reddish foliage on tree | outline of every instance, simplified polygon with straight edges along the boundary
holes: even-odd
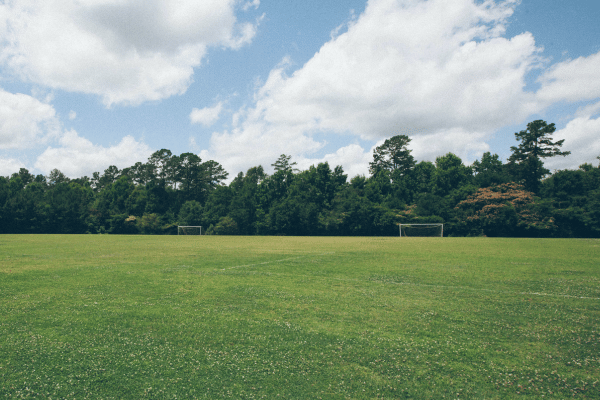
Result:
[[[556,228],[552,217],[544,216],[538,212],[539,204],[537,204],[533,193],[524,189],[524,187],[513,182],[479,189],[472,195],[458,204],[455,210],[464,212],[464,222],[473,233],[479,231],[489,236],[539,236],[546,236]]]

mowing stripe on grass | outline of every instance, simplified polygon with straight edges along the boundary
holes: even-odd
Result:
[[[525,295],[545,297],[567,298],[589,300],[600,301],[600,298],[596,297],[579,296],[562,294],[531,292],[515,292],[491,289],[459,286],[414,283],[408,282],[379,282],[382,284],[407,285],[421,287],[429,287],[442,289],[459,290],[465,290],[485,292],[514,295]],[[282,259],[251,264],[241,265],[220,269],[223,270],[227,270],[250,267],[261,266],[294,260],[304,259],[310,256],[319,256],[336,254],[334,252],[325,252],[327,253],[315,254],[309,254],[301,256]],[[333,278],[337,280],[343,281],[362,282],[358,279],[338,278]],[[296,274],[297,277],[309,277],[314,278],[314,276]],[[279,273],[274,275],[288,275]]]
[[[304,258],[307,256],[298,256],[300,257],[295,257],[277,260],[263,262],[259,263],[242,265],[235,266],[221,269],[222,271],[227,270],[241,268],[245,268],[250,267],[259,266],[276,263]]]
[[[240,268],[244,268],[257,266],[261,266],[270,264],[274,264],[282,262],[301,259],[306,258],[309,256],[315,256],[312,254],[308,254],[302,256],[294,257],[283,259],[268,261],[252,264],[241,265],[220,269],[223,270],[227,270]],[[317,254],[320,255],[328,255],[335,254],[330,252],[330,253]]]
[[[476,288],[460,286],[439,285],[431,284],[423,284],[407,282],[379,282],[383,284],[406,285],[424,287],[429,287],[445,289],[470,290],[473,291],[481,291],[504,294],[540,296],[552,297],[569,298],[590,300],[594,300],[598,301],[600,298],[595,297],[577,296],[573,295],[557,294],[548,293],[532,292],[514,292],[490,289],[480,288]],[[346,280],[348,279],[337,278],[335,279],[342,280]],[[357,280],[351,280],[354,281],[359,281]]]

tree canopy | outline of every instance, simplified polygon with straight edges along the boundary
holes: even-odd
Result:
[[[373,160],[369,165],[369,172],[374,176],[379,170],[384,170],[389,172],[391,176],[399,177],[404,176],[409,173],[411,169],[415,166],[415,160],[410,151],[407,147],[411,140],[407,135],[397,135],[385,140],[383,144],[375,148],[373,156]]]
[[[177,234],[177,225],[200,225],[208,234],[279,235],[398,235],[397,223],[443,222],[445,235],[525,236],[548,237],[600,237],[600,167],[585,163],[577,170],[556,171],[552,176],[543,166],[542,159],[567,155],[561,148],[563,140],[553,142],[554,125],[535,120],[515,136],[520,145],[511,147],[513,154],[505,165],[497,154],[485,153],[469,166],[457,154],[449,153],[436,157],[435,162],[414,160],[409,149],[410,138],[400,135],[389,138],[374,150],[369,176],[348,177],[342,167],[323,162],[299,172],[290,155],[283,154],[271,164],[275,171],[270,175],[259,165],[240,173],[227,184],[228,172],[215,160],[204,161],[194,153],[173,154],[169,149],[162,149],[152,154],[146,162],[140,161],[123,170],[111,165],[89,177],[70,179],[56,168],[47,175],[34,176],[24,168],[8,177],[0,177],[0,233],[68,233]]]

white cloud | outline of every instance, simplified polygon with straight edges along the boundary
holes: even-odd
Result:
[[[580,165],[586,163],[590,163],[597,167],[598,161],[596,157],[600,156],[600,102],[580,109],[577,113],[577,116],[572,120],[562,129],[555,132],[553,138],[555,141],[563,139],[565,140],[561,150],[566,151],[571,151],[571,155],[564,157],[554,157],[546,159],[545,166],[551,170],[560,169],[575,169]]]
[[[69,117],[68,115],[69,120],[75,120],[77,116],[76,112],[72,110],[69,113]]]
[[[482,153],[490,150],[489,146],[485,141],[486,135],[482,133],[465,132],[459,128],[428,135],[416,135],[408,146],[417,161],[430,161],[434,162],[436,158],[451,152],[460,157],[465,164],[470,164]],[[369,175],[369,163],[373,161],[373,153],[376,147],[383,144],[384,139],[376,142],[370,149],[366,150],[358,144],[353,144],[340,148],[334,153],[327,154],[321,158],[306,158],[299,161],[299,169],[306,169],[311,165],[316,165],[322,162],[328,162],[331,168],[341,164],[344,168],[344,172],[348,174],[349,179],[357,175]]]
[[[519,122],[534,110],[536,105],[532,94],[524,92],[525,74],[537,65],[537,50],[532,36],[527,33],[508,39],[497,36],[504,32],[504,21],[512,12],[513,2],[475,4],[472,0],[444,0],[418,1],[372,0],[356,23],[350,24],[347,32],[326,43],[310,61],[289,77],[281,67],[275,71],[259,95],[257,107],[263,110],[265,119],[270,122],[286,124],[309,123],[320,129],[341,132],[350,132],[365,138],[376,139],[391,136],[400,126],[430,132],[458,127],[477,131],[496,127],[500,124]]]
[[[145,143],[136,141],[132,136],[126,136],[117,145],[106,148],[98,145],[94,145],[91,141],[81,137],[74,130],[65,133],[60,140],[61,147],[57,148],[49,147],[37,159],[35,167],[46,174],[56,168],[68,176],[74,178],[86,175],[91,176],[94,171],[103,172],[110,164],[122,169],[133,165],[138,161],[147,159],[153,152]]]
[[[260,0],[251,0],[253,1],[248,1],[244,4],[243,9],[245,11],[246,11],[252,7],[253,7],[256,9],[258,8],[260,4]]]
[[[190,115],[190,120],[192,124],[200,124],[208,127],[214,124],[218,120],[223,109],[223,102],[219,102],[219,103],[212,107],[208,107],[201,109],[194,108]]]
[[[20,149],[31,148],[38,144],[47,142],[47,140],[58,136],[60,131],[60,123],[56,115],[55,109],[50,105],[40,101],[33,97],[22,94],[13,94],[0,89],[0,149]]]
[[[301,68],[290,74],[292,62],[286,58],[272,71],[263,85],[256,90],[253,107],[239,111],[234,117],[235,130],[213,134],[209,153],[228,166],[244,169],[281,153],[292,154],[300,164],[311,159],[309,154],[324,146],[312,138],[314,132],[357,136],[375,141],[405,132],[412,137],[415,157],[429,159],[451,151],[462,157],[473,160],[478,153],[490,149],[485,141],[501,126],[521,122],[542,107],[534,93],[525,91],[526,76],[532,69],[541,67],[540,51],[530,33],[524,33],[509,39],[503,37],[506,23],[518,1],[512,0],[498,2],[466,0],[370,0],[364,13],[356,20],[349,23],[347,31],[332,38]],[[355,146],[344,150],[359,151]]]
[[[570,60],[559,63],[553,66],[538,79],[542,86],[537,93],[538,98],[543,102],[552,103],[560,101],[566,101],[573,102],[585,100],[592,100],[600,98],[600,52],[586,57],[581,57],[574,60]]]
[[[281,130],[277,127],[253,117],[248,119],[240,126],[235,128],[231,131],[213,133],[210,142],[210,150],[203,150],[200,155],[202,159],[215,159],[224,166],[226,170],[233,174],[240,171],[244,171],[253,166],[260,165],[268,169],[273,162],[282,154],[289,154],[299,161],[298,157],[306,153],[311,153],[322,148],[322,144],[303,134],[302,129],[291,129]]]
[[[15,159],[9,158],[4,158],[0,157],[0,176],[8,177],[14,173],[18,172],[20,168],[25,168],[25,164]]]
[[[137,104],[145,101],[161,99],[184,92],[192,81],[193,69],[201,64],[209,46],[237,48],[250,42],[256,32],[255,24],[238,22],[236,18],[237,0],[167,0],[16,0],[0,4],[0,62],[20,78],[49,87],[100,95],[107,106],[114,104]]]
[[[358,175],[363,175],[367,176],[369,173],[369,163],[373,161],[373,148],[369,151],[365,151],[364,148],[357,144],[350,144],[339,149],[334,153],[330,153],[319,159],[304,158],[299,164],[299,169],[303,170],[307,169],[312,165],[316,165],[323,162],[327,162],[332,170],[339,165],[344,167],[344,173],[348,175],[348,180]]]
[[[413,151],[413,156],[418,160],[434,161],[437,157],[442,156],[450,152],[460,157],[464,163],[469,164],[476,160],[480,154],[490,150],[489,146],[486,142],[488,135],[482,132],[471,132],[458,128],[454,128],[446,130],[442,130],[432,134],[415,136],[409,146]]]

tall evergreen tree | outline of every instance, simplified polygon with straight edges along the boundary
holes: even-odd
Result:
[[[373,176],[380,170],[386,170],[390,172],[390,176],[394,177],[405,176],[415,165],[415,158],[410,154],[412,152],[407,147],[411,140],[407,135],[397,135],[388,139],[380,146],[375,148],[373,156],[373,162],[369,163],[369,171]]]
[[[48,176],[47,180],[50,185],[54,185],[65,182],[69,182],[70,179],[59,170],[57,169],[53,169]]]
[[[228,178],[229,174],[219,163],[213,160],[208,160],[202,164],[203,173],[205,182],[210,191],[218,186],[225,184],[223,182]]]
[[[167,149],[162,149],[153,153],[148,160],[150,180],[155,182],[158,185],[163,187],[174,183],[174,174],[173,155],[171,151]]]
[[[202,161],[200,157],[193,153],[186,152],[188,153],[183,153],[179,156],[173,156],[171,160],[172,160],[175,182],[179,184],[179,188],[185,201],[191,200],[204,201],[203,196],[203,191],[205,188],[204,176],[202,168]]]
[[[515,134],[516,140],[521,143],[517,146],[511,146],[512,154],[508,161],[514,177],[523,182],[527,190],[538,193],[541,179],[550,172],[548,169],[544,168],[542,159],[557,156],[566,156],[570,154],[570,151],[560,151],[565,139],[553,142],[551,136],[556,130],[554,123],[548,124],[542,120],[536,120],[527,124],[527,129],[519,132]]]
[[[291,155],[287,155],[283,154],[270,166],[273,166],[276,172],[282,171],[287,172],[297,172],[299,171],[295,167],[297,163],[295,162],[290,162],[292,157]]]

